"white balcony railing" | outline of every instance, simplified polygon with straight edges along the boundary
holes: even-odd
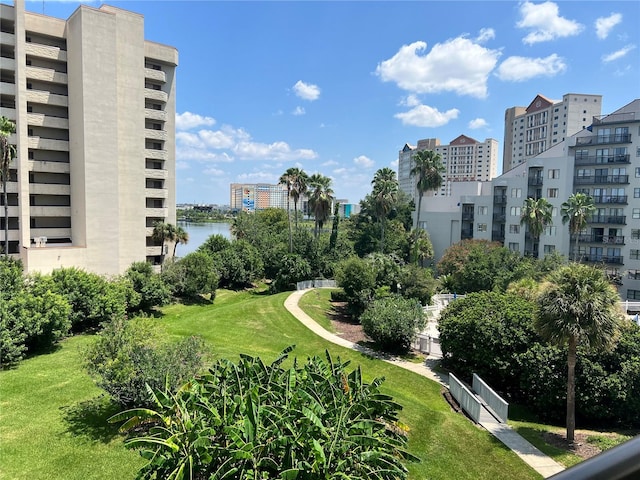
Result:
[[[167,139],[167,132],[163,130],[147,129],[149,128],[145,129],[145,137],[146,139],[155,140],[163,140],[163,141]]]
[[[29,193],[36,195],[70,195],[70,185],[58,184],[34,183],[30,184]]]
[[[166,75],[164,71],[147,68],[145,68],[145,78],[155,80],[164,83],[166,82]]]
[[[31,43],[25,43],[25,51],[27,55],[48,59],[57,60],[64,62],[68,61],[67,60],[67,51],[62,50],[58,47],[37,44]]]
[[[69,142],[64,140],[47,139],[39,137],[32,137],[34,136],[28,138],[28,147],[32,149],[37,149],[57,151],[62,151],[69,152]]]
[[[69,120],[66,118],[47,116],[43,114],[33,113],[27,113],[27,122],[29,126],[39,126],[52,128],[65,129],[69,129]]]
[[[50,173],[70,173],[70,164],[63,162],[58,162],[46,161],[34,160],[29,162],[29,169],[30,171]]]
[[[148,99],[159,101],[166,103],[168,100],[168,94],[165,92],[161,90],[157,90],[146,88],[145,89],[145,98]]]
[[[27,102],[59,106],[68,107],[68,97],[63,95],[53,94],[47,91],[33,90],[27,90]]]
[[[39,80],[47,82],[62,84],[67,84],[68,82],[67,74],[55,71],[54,69],[40,67],[30,66],[26,66],[26,75],[27,79]]]
[[[145,177],[151,179],[164,179],[168,178],[168,171],[163,169],[145,169]]]
[[[153,159],[168,160],[168,153],[166,150],[146,149],[144,150],[145,158]]]
[[[146,188],[145,191],[145,197],[148,198],[160,198],[164,199],[168,198],[168,190],[164,189]]]

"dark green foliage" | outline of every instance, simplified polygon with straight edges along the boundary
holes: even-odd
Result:
[[[94,329],[102,323],[107,321],[114,317],[121,317],[125,315],[129,306],[127,302],[131,295],[125,286],[112,284],[101,276],[73,267],[54,270],[51,276],[51,286],[52,290],[64,296],[72,307],[71,316],[72,331],[76,333]]]
[[[499,385],[501,391],[513,392],[517,390],[520,373],[515,360],[519,354],[526,352],[530,345],[539,339],[533,328],[534,304],[515,295],[492,292],[482,292],[468,295],[451,303],[441,315],[438,325],[444,365],[469,381],[475,372],[492,386]]]
[[[123,406],[150,406],[152,402],[146,385],[159,389],[167,387],[169,391],[176,391],[178,387],[188,379],[199,373],[203,365],[204,344],[201,339],[194,337],[187,338],[175,343],[163,342],[153,320],[141,319],[132,322],[117,318],[107,323],[95,342],[86,353],[85,362],[87,370],[95,378],[98,385],[102,388],[117,402]]]
[[[251,285],[256,281],[262,278],[264,271],[264,266],[261,255],[258,249],[245,240],[237,240],[232,242],[230,247],[224,250],[217,252],[213,257],[216,265],[219,269],[220,278],[219,282],[220,286],[228,287],[237,289],[246,287]]]
[[[136,305],[131,305],[133,309],[148,310],[156,306],[162,306],[169,302],[171,294],[170,288],[165,284],[160,275],[154,273],[152,266],[147,262],[134,262],[124,275],[131,281],[134,291],[138,293],[140,297],[140,302]]]
[[[208,237],[205,241],[197,250],[201,252],[207,253],[211,255],[224,250],[230,247],[231,241],[225,237],[219,234],[215,234]]]
[[[426,321],[421,305],[413,300],[403,298],[397,295],[392,295],[387,297],[375,299],[366,309],[360,317],[364,332],[380,346],[383,350],[391,352],[407,352],[418,333],[424,329]]]
[[[428,305],[433,294],[434,294],[437,282],[433,277],[431,270],[413,264],[409,264],[402,267],[399,277],[400,288],[399,292],[403,297],[413,299],[418,301],[423,305]]]
[[[202,295],[209,295],[212,302],[215,298],[215,293],[219,282],[219,278],[214,261],[208,254],[197,251],[189,254],[177,261],[166,265],[162,273],[162,279],[171,288],[172,294],[178,297],[194,299]]]
[[[281,260],[281,266],[279,271],[276,275],[271,285],[271,289],[272,293],[289,290],[294,290],[297,282],[307,280],[311,278],[311,269],[309,263],[302,257],[296,254],[285,254]]]
[[[356,257],[351,257],[340,264],[336,273],[336,279],[337,283],[344,291],[348,299],[350,312],[356,317],[360,315],[364,310],[373,297],[376,286],[376,275],[371,263],[363,259]]]
[[[291,346],[272,365],[266,365],[258,358],[242,355],[238,364],[223,359],[213,365],[208,374],[186,384],[174,395],[158,391],[154,394],[155,410],[128,410],[112,417],[111,422],[125,422],[122,428],[128,430],[148,420],[154,423],[146,436],[130,439],[126,446],[142,449],[140,454],[150,462],[139,473],[139,478],[201,478],[258,479],[298,479],[317,480],[335,478],[356,480],[405,479],[408,471],[400,461],[414,458],[403,450],[407,440],[397,424],[397,413],[401,407],[379,391],[383,379],[376,379],[369,384],[364,382],[359,368],[347,374],[348,363],[334,362],[327,352],[325,360],[318,357],[310,358],[301,366],[296,360],[289,369],[281,366],[291,350]]]
[[[11,257],[3,256],[0,259],[0,299],[5,300],[9,299],[14,293],[19,291],[22,289],[23,281],[23,267],[20,260],[15,260]]]

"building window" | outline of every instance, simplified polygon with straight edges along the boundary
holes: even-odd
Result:
[[[640,250],[638,249],[631,249],[630,252],[630,259],[637,260],[639,260],[640,258]]]
[[[544,229],[544,230],[543,234],[547,236],[555,236],[557,232],[557,227],[555,226],[546,226]]]
[[[555,245],[544,245],[543,250],[544,254],[550,254],[554,252],[555,252]]]
[[[636,167],[635,170],[635,176],[636,178],[640,178],[640,167]]]
[[[627,299],[630,300],[640,300],[640,290],[627,289]]]
[[[509,229],[509,233],[512,234],[519,234],[520,232],[520,225],[516,224],[510,224]]]
[[[487,215],[488,213],[488,207],[486,206],[478,206],[477,209],[478,215]]]
[[[636,240],[640,239],[640,229],[631,229],[631,239],[636,239]]]
[[[521,216],[521,207],[510,207],[510,214],[513,216]]]
[[[558,188],[549,188],[548,191],[547,197],[550,198],[557,198],[558,196]]]
[[[552,207],[552,217],[556,217],[558,214],[558,208],[556,207]]]
[[[487,230],[487,224],[485,223],[479,223],[478,222],[477,227],[478,232],[486,232]]]
[[[519,252],[519,243],[515,242],[509,242],[508,246],[509,250],[515,252]]]
[[[522,189],[520,188],[512,188],[511,191],[511,197],[514,198],[521,198],[522,194]]]
[[[637,147],[636,154],[637,157],[640,157],[640,147]]]
[[[634,198],[640,198],[640,188],[634,188]]]
[[[560,177],[560,170],[558,169],[552,169],[548,170],[548,178],[551,179],[559,179]]]
[[[632,218],[635,219],[640,219],[640,208],[634,208],[632,211]]]

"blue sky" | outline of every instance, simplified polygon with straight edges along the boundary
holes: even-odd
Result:
[[[381,167],[397,167],[398,152],[405,143],[415,144],[418,139],[438,137],[444,145],[462,133],[481,141],[492,137],[500,142],[500,172],[505,108],[528,105],[538,93],[557,100],[565,93],[603,94],[603,115],[640,96],[640,1],[559,1],[555,2],[477,1],[408,2],[206,1],[106,2],[145,15],[145,38],[179,48],[177,83],[177,202],[228,204],[230,182],[275,183],[284,170],[295,165],[310,173],[319,172],[332,178],[336,196],[356,203],[368,193],[374,172]],[[66,19],[78,6],[78,2],[27,1],[28,10]]]

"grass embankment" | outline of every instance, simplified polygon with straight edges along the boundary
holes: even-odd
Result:
[[[382,388],[404,406],[400,419],[410,427],[409,450],[421,459],[421,463],[409,464],[410,479],[527,479],[540,477],[507,448],[485,431],[476,427],[461,415],[452,412],[440,393],[441,385],[394,366],[330,344],[315,336],[288,313],[282,305],[288,293],[270,296],[247,292],[235,293],[220,290],[214,305],[172,305],[163,309],[164,316],[158,320],[170,335],[179,337],[196,334],[202,336],[211,348],[212,358],[237,359],[240,352],[255,355],[271,362],[286,345],[297,344],[295,355],[299,357],[322,355],[327,348],[334,357],[351,360],[353,366],[360,365],[367,380],[381,376],[387,377]],[[26,360],[13,370],[0,372],[0,478],[37,480],[50,478],[118,480],[133,478],[143,461],[135,452],[126,450],[116,429],[104,421],[116,410],[108,402],[99,399],[100,392],[83,370],[81,352],[91,339],[87,336],[67,339],[56,352]]]

